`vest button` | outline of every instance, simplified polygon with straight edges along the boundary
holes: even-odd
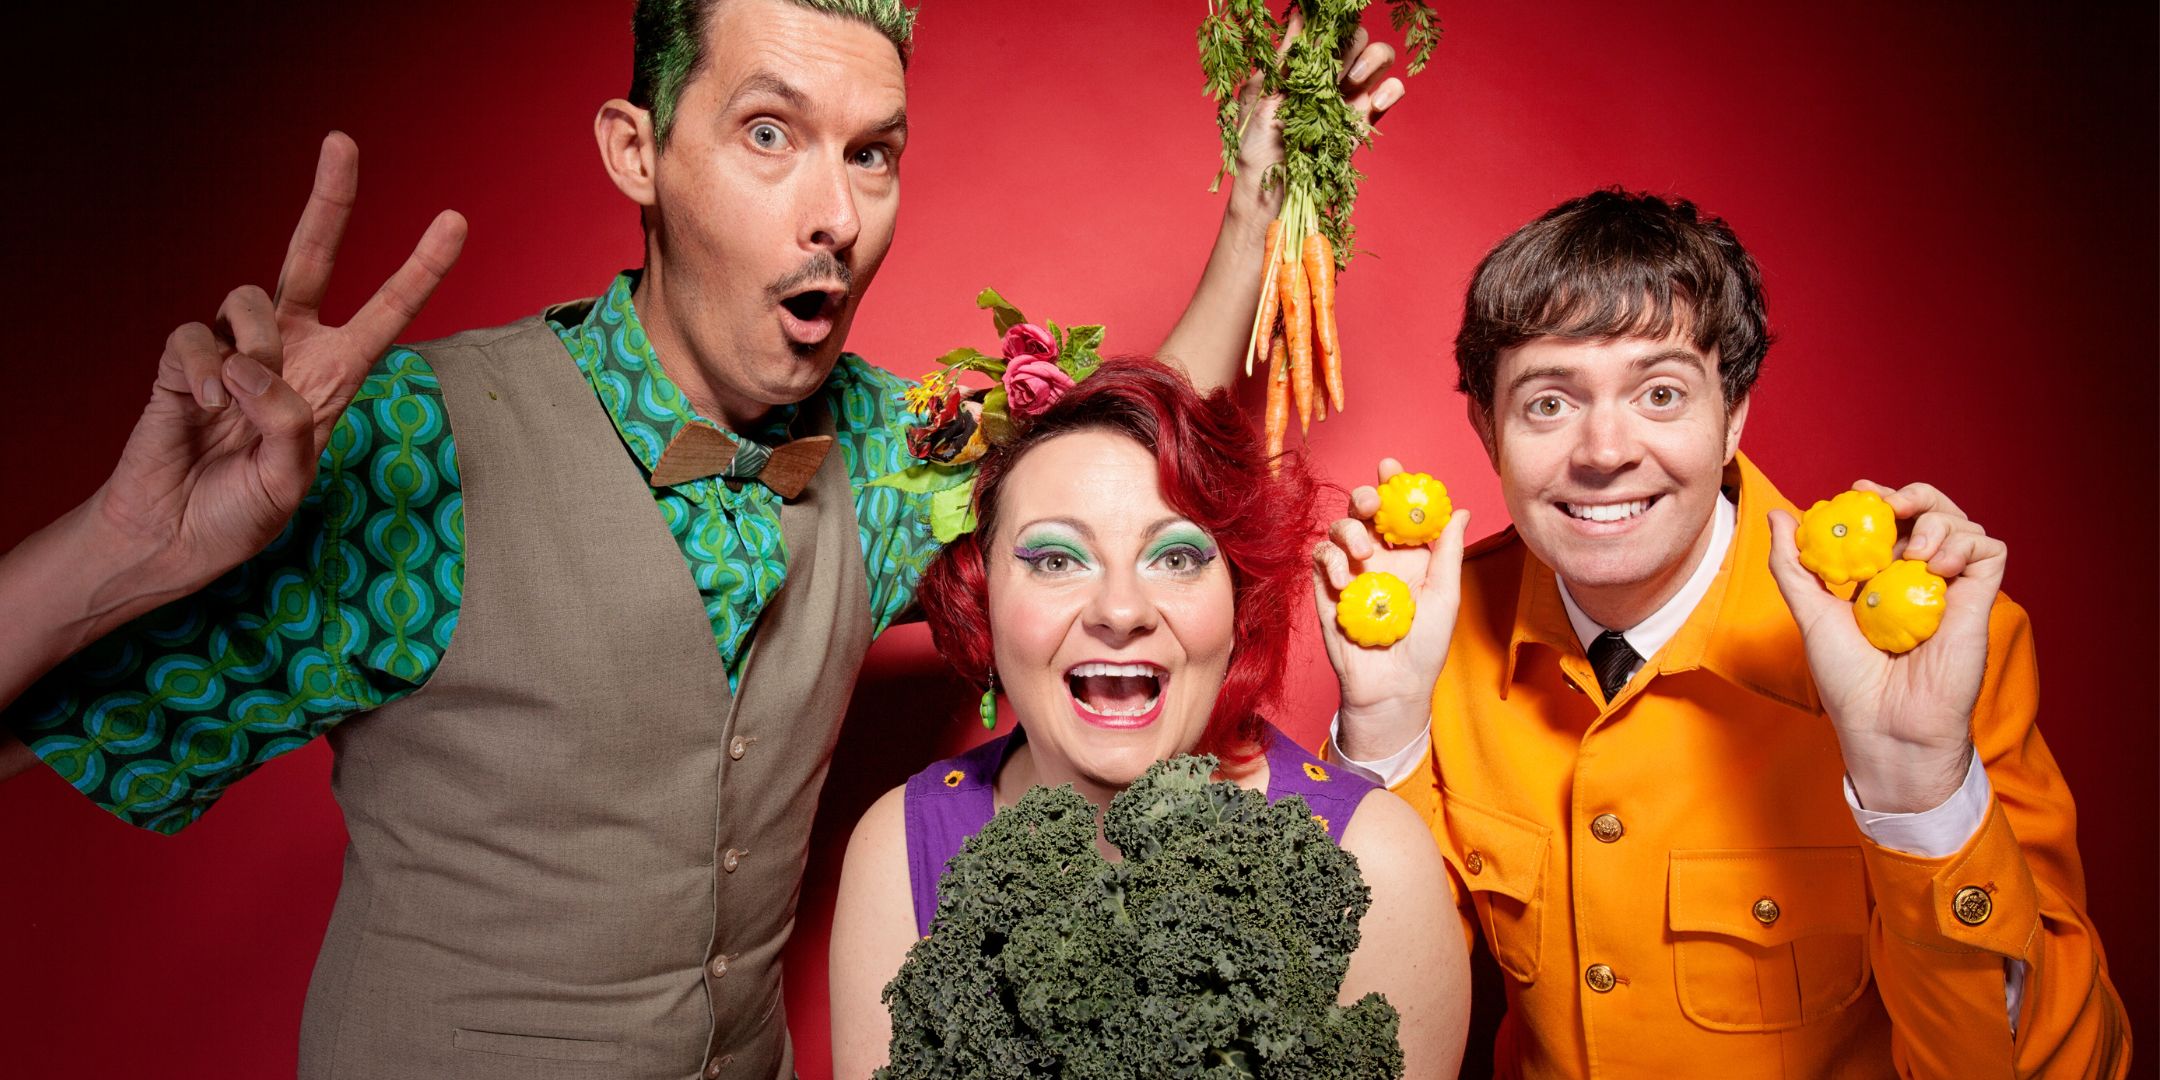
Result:
[[[1599,993],[1610,992],[1616,984],[1616,977],[1612,969],[1607,965],[1601,963],[1590,965],[1585,972],[1585,981],[1592,990]]]
[[[703,1069],[702,1075],[708,1080],[715,1080],[722,1075],[722,1071],[732,1062],[732,1055],[721,1055],[710,1060]]]
[[[737,870],[743,857],[747,852],[733,848],[729,848],[724,852],[721,862],[722,867],[725,872],[732,873]]]
[[[1965,926],[1976,927],[1986,922],[1992,914],[1992,899],[1987,891],[1977,886],[1965,886],[1955,893],[1952,905],[1953,915]]]
[[[1603,843],[1613,843],[1622,837],[1625,831],[1623,823],[1615,814],[1603,813],[1596,816],[1590,823],[1590,830],[1594,838]]]
[[[708,970],[713,978],[721,978],[727,975],[729,968],[729,957],[722,955],[711,959]]]
[[[1764,926],[1773,925],[1781,915],[1781,908],[1773,898],[1764,897],[1755,902],[1752,908],[1752,913],[1755,919]]]
[[[731,739],[728,748],[729,758],[739,761],[745,756],[749,743],[744,737],[738,735]]]
[[[1464,867],[1467,872],[1473,875],[1481,874],[1484,867],[1484,859],[1480,851],[1474,849],[1466,853],[1464,860]]]

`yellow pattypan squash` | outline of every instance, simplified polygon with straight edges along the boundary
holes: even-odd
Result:
[[[1415,601],[1407,585],[1394,575],[1379,570],[1359,574],[1340,594],[1336,619],[1345,635],[1356,644],[1367,647],[1385,647],[1403,638],[1410,630],[1415,615]]]
[[[1800,563],[1831,586],[1870,579],[1891,564],[1897,533],[1895,514],[1887,502],[1872,492],[1846,491],[1827,501],[1817,501],[1801,518],[1796,537]]]
[[[1374,520],[1376,531],[1385,542],[1398,547],[1426,545],[1440,536],[1452,514],[1452,505],[1444,484],[1425,473],[1404,472],[1396,475],[1379,486],[1380,506]]]
[[[1863,584],[1854,597],[1853,608],[1861,632],[1873,646],[1895,655],[1908,652],[1932,636],[1938,630],[1945,610],[1946,580],[1928,571],[1925,563],[1917,560],[1898,560]]]

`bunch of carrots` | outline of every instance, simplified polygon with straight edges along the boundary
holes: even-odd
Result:
[[[1324,421],[1330,408],[1340,414],[1346,405],[1335,305],[1336,252],[1329,238],[1320,230],[1312,200],[1306,192],[1293,188],[1287,195],[1282,213],[1267,228],[1261,297],[1244,367],[1250,376],[1262,341],[1266,342],[1267,388],[1265,423],[1268,456],[1271,460],[1281,454],[1293,401],[1303,434],[1316,416]]]

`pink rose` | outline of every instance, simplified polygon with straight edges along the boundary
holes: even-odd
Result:
[[[1032,417],[1043,412],[1074,386],[1074,380],[1049,357],[1024,355],[1010,360],[1003,376],[1003,384],[1006,391],[1008,412],[1015,417]],[[1024,324],[1013,328],[1014,333],[1031,327]]]
[[[1054,359],[1059,355],[1056,341],[1046,329],[1033,323],[1019,323],[1009,328],[1003,342],[1002,351],[1004,358],[1011,360],[1027,357]]]

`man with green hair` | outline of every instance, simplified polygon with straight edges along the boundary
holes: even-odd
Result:
[[[308,994],[299,1070],[304,1077],[785,1076],[793,1072],[777,960],[791,925],[817,795],[866,644],[909,610],[921,571],[936,549],[928,497],[876,482],[908,466],[902,381],[840,350],[893,236],[907,126],[905,74],[913,12],[890,0],[642,0],[635,13],[636,72],[630,97],[603,103],[594,124],[603,167],[645,223],[644,267],[614,276],[597,299],[553,306],[519,322],[404,348],[391,346],[456,259],[466,225],[447,212],[351,323],[326,328],[317,317],[357,183],[357,147],[332,134],[275,290],[235,289],[212,323],[183,326],[168,339],[152,396],[112,477],[92,498],[0,559],[0,698],[18,744],[0,752],[0,776],[38,758],[124,821],[169,834],[197,819],[228,786],[267,760],[326,732],[338,755],[334,783],[350,834],[342,888]],[[1255,124],[1210,268],[1162,352],[1183,358],[1200,385],[1226,382],[1252,317],[1268,204],[1257,180],[1280,150],[1267,123]],[[1369,117],[1400,99],[1384,44],[1353,58],[1349,100]]]

